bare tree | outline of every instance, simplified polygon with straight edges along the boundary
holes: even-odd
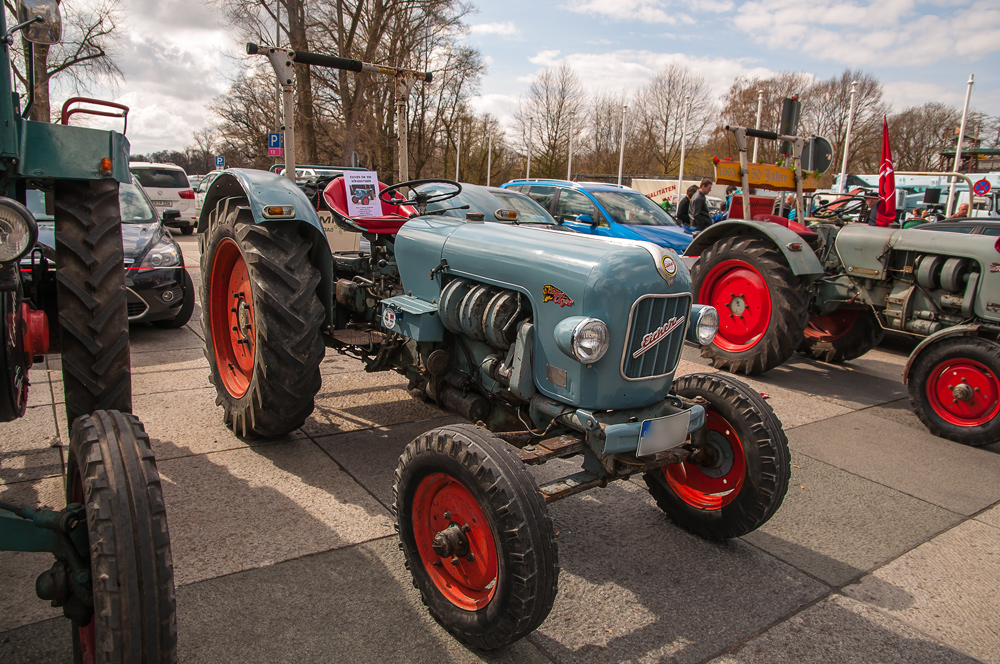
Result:
[[[759,91],[764,93],[761,117],[761,128],[770,131],[778,131],[782,101],[787,97],[799,96],[805,106],[806,102],[804,93],[811,87],[813,80],[810,76],[800,73],[782,72],[773,77],[765,78],[739,76],[722,99],[722,125],[728,124],[738,126],[755,127]],[[736,145],[727,132],[722,131],[720,127],[711,143],[711,150],[720,156],[734,158],[738,157]],[[774,163],[778,157],[778,143],[773,141],[759,141],[758,162]]]
[[[670,64],[657,73],[649,83],[635,94],[632,107],[639,123],[639,130],[648,152],[655,160],[658,170],[664,174],[677,171],[680,159],[681,129],[685,127],[687,149],[692,150],[702,143],[708,126],[717,121],[718,111],[706,80],[682,66]],[[682,119],[687,107],[687,123]]]
[[[936,169],[938,164],[938,154],[943,149],[955,147],[946,143],[952,127],[959,126],[961,113],[958,109],[936,102],[929,102],[921,106],[910,107],[889,117],[890,135],[896,169],[902,171],[926,171]]]
[[[557,68],[544,70],[531,84],[527,97],[522,99],[514,115],[514,132],[520,139],[517,144],[526,152],[530,149],[532,153],[532,167],[541,177],[560,177],[566,170],[568,154],[570,114],[583,115],[583,88],[578,77],[565,61]],[[528,144],[529,128],[531,135],[531,145]]]
[[[802,126],[800,133],[812,133],[827,138],[834,147],[833,163],[841,163],[849,113],[852,82],[858,82],[848,164],[848,172],[877,172],[881,158],[882,119],[889,113],[890,108],[883,96],[882,85],[874,75],[862,71],[846,70],[841,75],[816,83],[807,90],[804,96]]]
[[[273,74],[269,68],[259,67],[241,72],[227,93],[209,103],[209,108],[219,119],[217,126],[220,138],[216,146],[231,166],[265,168],[270,165],[267,157],[266,134],[273,121]]]
[[[623,109],[629,99],[626,95],[605,92],[595,95],[592,99],[587,116],[586,129],[582,143],[579,170],[593,174],[608,174],[617,172]]]

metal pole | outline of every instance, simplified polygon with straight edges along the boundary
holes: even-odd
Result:
[[[490,185],[491,171],[492,147],[492,133],[490,132],[488,140],[488,159],[487,163],[486,186],[489,187]]]
[[[573,150],[573,123],[575,112],[571,112],[569,118],[569,146],[568,157],[567,180],[571,181]]]
[[[970,74],[962,118],[956,149],[954,164],[952,170],[958,173],[961,160],[961,152],[967,121],[968,112],[972,89],[974,81],[974,76]],[[946,210],[946,216],[953,214],[952,208],[957,180],[951,177],[951,183]],[[970,212],[971,214],[972,193],[971,189],[969,193],[970,199]]]
[[[456,165],[455,180],[460,182],[459,172],[460,174],[460,164],[461,142],[461,125],[459,125],[457,129],[456,156]]]
[[[846,174],[849,152],[850,137],[853,124],[855,104],[855,99],[858,82],[853,80],[851,87],[849,114],[847,127],[843,149],[842,167],[840,175],[839,189],[842,195],[846,189]]]
[[[529,128],[527,146],[527,156],[526,175],[526,179],[530,179],[531,151],[532,134],[533,124],[533,119],[529,118]]]
[[[294,111],[293,85],[289,84],[282,87],[284,105],[285,125],[284,137],[285,145],[285,169],[283,174],[294,184],[296,178],[295,173],[296,155],[295,144]]]
[[[764,90],[758,90],[758,104],[756,120],[756,129],[760,130],[761,126],[762,112],[762,108],[764,96]],[[752,161],[753,163],[757,163],[759,137],[755,137]]]
[[[282,87],[280,81],[276,81],[275,113],[276,131],[281,131],[282,125],[282,108],[281,104],[282,94]],[[279,47],[281,42],[280,33],[280,0],[276,0],[276,37],[275,46]]]
[[[685,152],[686,124],[687,119],[690,95],[686,95],[684,101],[682,116],[681,141],[681,147],[677,194],[677,201],[678,207],[681,200],[683,183],[683,179]]]
[[[620,146],[620,156],[617,185],[621,185],[622,183],[624,150],[625,140],[625,124],[628,105],[624,103],[622,113],[622,122]]]

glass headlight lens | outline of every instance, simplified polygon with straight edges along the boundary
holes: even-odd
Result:
[[[717,310],[713,307],[707,306],[701,310],[697,323],[697,337],[699,342],[703,345],[708,345],[712,343],[718,331],[719,323],[719,318]]]
[[[571,346],[574,357],[580,362],[586,364],[591,364],[601,359],[608,350],[610,341],[610,334],[607,326],[602,320],[591,318],[580,322],[573,330],[571,341]]]
[[[29,211],[14,200],[0,198],[0,263],[5,263],[16,260],[29,251],[37,236],[37,227]]]
[[[154,268],[175,266],[182,264],[181,254],[176,244],[170,241],[160,240],[148,253],[141,263],[141,267]]]

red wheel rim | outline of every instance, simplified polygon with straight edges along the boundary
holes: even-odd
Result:
[[[820,342],[829,342],[842,338],[855,326],[861,311],[857,309],[843,309],[829,315],[811,317],[804,332],[804,336],[808,339]]]
[[[235,398],[242,397],[248,389],[254,366],[254,317],[252,293],[247,268],[241,252],[235,241],[226,237],[218,244],[210,271],[210,320],[213,348],[218,372],[227,391]]]
[[[445,473],[433,473],[421,480],[415,492],[412,510],[413,531],[421,561],[434,584],[446,599],[459,608],[469,611],[479,610],[488,604],[494,595],[498,579],[498,558],[493,532],[485,515],[476,500],[464,485]],[[442,556],[433,548],[435,537],[453,526],[452,530],[463,531],[468,553],[462,556],[450,554]]]
[[[760,341],[768,328],[771,317],[771,299],[769,290],[763,277],[757,269],[742,260],[731,259],[724,261],[712,268],[706,276],[699,291],[699,303],[713,305],[719,313],[719,330],[713,344],[727,352],[741,352],[750,349]]]
[[[88,624],[82,627],[76,627],[80,650],[81,660],[84,664],[96,663],[96,646],[95,623],[93,613]],[[70,498],[69,502],[85,505],[85,500],[82,483],[80,480],[79,471],[71,477]],[[93,576],[91,581],[93,584]]]
[[[663,467],[663,471],[668,484],[675,494],[688,504],[696,508],[706,510],[718,510],[732,503],[739,494],[745,477],[745,457],[741,442],[734,429],[727,420],[715,412],[710,410],[707,414],[708,441],[720,455],[720,466],[716,468],[707,468],[687,463],[674,464]]]
[[[932,369],[928,378],[926,390],[928,399],[935,413],[950,424],[962,427],[972,427],[989,423],[1000,411],[1000,381],[995,373],[985,365],[975,360],[967,358],[954,358],[942,362]]]

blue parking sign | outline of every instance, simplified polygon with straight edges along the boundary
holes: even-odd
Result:
[[[283,139],[283,133],[277,132],[272,132],[268,134],[268,145],[269,149],[278,148],[284,148]]]
[[[221,155],[215,157],[215,166],[219,168],[224,168],[225,164],[225,157]]]

